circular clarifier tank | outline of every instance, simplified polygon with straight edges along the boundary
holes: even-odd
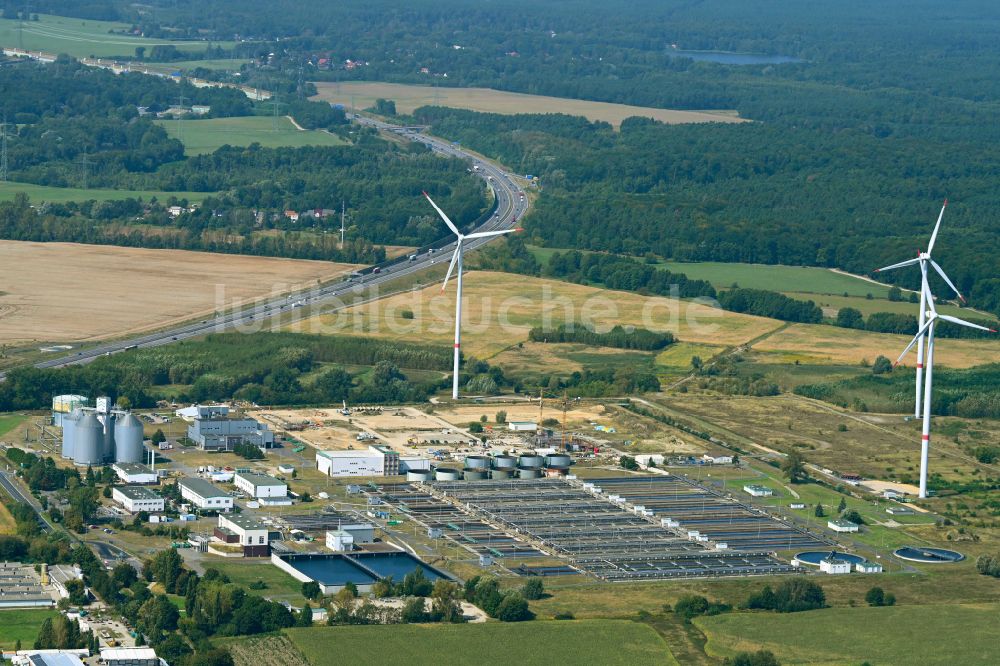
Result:
[[[865,558],[857,555],[849,554],[836,551],[805,551],[795,555],[794,559],[805,565],[818,567],[822,559],[830,558],[842,560],[849,562],[853,565],[866,562]]]
[[[894,555],[899,558],[905,560],[923,563],[952,563],[962,561],[965,556],[959,552],[945,549],[920,547],[903,547],[894,551]]]

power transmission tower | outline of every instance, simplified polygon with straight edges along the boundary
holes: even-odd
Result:
[[[342,198],[341,224],[340,233],[340,246],[343,250],[345,239],[345,202]]]
[[[2,125],[0,125],[0,181],[7,182],[8,180],[8,152],[7,129],[6,115],[4,115]]]
[[[88,183],[89,167],[92,163],[88,158],[86,145],[84,147],[81,156],[82,184],[82,189],[88,189]]]
[[[176,117],[177,135],[177,139],[183,143],[182,134],[182,127],[181,120],[183,114],[179,112],[184,108],[184,104],[187,98],[182,94],[180,94],[178,100],[178,112],[175,117]]]

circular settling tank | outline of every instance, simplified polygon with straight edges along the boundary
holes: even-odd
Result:
[[[811,566],[818,567],[821,560],[826,559],[831,557],[849,562],[853,565],[866,562],[866,558],[856,555],[833,551],[805,551],[795,555],[794,559],[804,564]]]
[[[924,563],[952,563],[960,561],[964,559],[964,555],[958,552],[945,549],[917,547],[903,547],[894,551],[894,555],[899,558],[905,560]]]

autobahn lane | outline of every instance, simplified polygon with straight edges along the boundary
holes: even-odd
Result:
[[[438,263],[438,259],[454,249],[454,241],[438,247],[421,248],[412,261],[406,258],[363,269],[362,275],[295,294],[284,295],[197,322],[99,346],[37,363],[36,368],[52,368],[87,363],[97,358],[132,349],[156,347],[214,332],[221,332],[291,314],[290,321],[300,319],[307,306],[319,306],[343,301],[343,296],[359,294],[391,281],[429,269]],[[407,128],[360,116],[352,116],[352,120],[364,126],[398,134],[409,140],[426,144],[435,154],[469,160],[473,171],[487,182],[496,197],[496,211],[473,231],[488,231],[513,228],[528,210],[527,198],[510,173],[463,150],[460,145]],[[477,249],[493,238],[467,240],[466,249]],[[0,373],[0,380],[5,379],[6,373]]]

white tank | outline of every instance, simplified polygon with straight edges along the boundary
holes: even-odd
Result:
[[[144,453],[143,441],[144,437],[142,424],[133,414],[129,413],[123,416],[118,417],[115,424],[114,431],[115,461],[122,463],[143,463]]]
[[[77,434],[76,427],[82,417],[82,411],[77,408],[70,414],[63,415],[62,420],[62,445],[61,454],[63,458],[72,458],[74,454],[74,445]]]
[[[102,452],[104,435],[102,425],[94,413],[85,413],[75,427],[75,433],[73,451],[74,464],[81,466],[104,464]]]

